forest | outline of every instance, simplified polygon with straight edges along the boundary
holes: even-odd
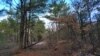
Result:
[[[0,0],[0,56],[100,56],[100,0]]]

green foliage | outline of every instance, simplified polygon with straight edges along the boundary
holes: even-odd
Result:
[[[40,20],[39,20],[35,23],[34,30],[35,28],[37,32],[43,33],[45,29],[44,24],[44,22]]]
[[[45,31],[45,29],[44,22],[40,20],[37,20],[35,23],[33,30],[33,35],[34,33],[35,38],[40,39],[41,39]]]
[[[52,8],[53,8],[52,12],[55,16],[58,16],[56,14],[60,14],[61,15],[61,12],[62,14],[65,12],[68,12],[69,8],[65,2],[65,0],[60,0],[59,3],[57,1],[54,3],[54,5],[52,5]],[[63,13],[62,13],[63,12]],[[66,13],[65,14],[66,14]]]
[[[6,19],[5,19],[0,22],[0,42],[2,43],[6,42],[12,37],[14,37],[15,38],[17,33],[18,27],[17,21],[10,17]]]
[[[18,29],[18,24],[17,23],[14,19],[9,17],[7,20],[5,19],[0,22],[1,24],[1,28],[0,26],[1,29],[9,32],[10,30],[15,31],[16,29],[17,27]]]
[[[68,15],[70,11],[69,12],[70,7],[69,6],[65,1],[66,0],[56,0],[58,1],[55,0],[53,1],[52,2],[52,3],[50,7],[51,8],[49,12],[50,12],[50,16],[47,15],[46,18],[50,19],[54,19],[55,18],[64,16]]]
[[[0,45],[4,44],[6,41],[3,39],[5,39],[5,35],[4,34],[0,32]]]

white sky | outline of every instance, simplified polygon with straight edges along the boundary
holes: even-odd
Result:
[[[45,28],[47,28],[45,29],[50,28],[50,23],[51,21],[43,16],[49,15],[48,16],[51,14],[47,12],[48,13],[46,13],[39,15],[39,19],[43,21],[45,24]]]
[[[4,19],[7,19],[8,15],[4,15],[6,16],[0,16],[0,21]]]
[[[41,14],[43,15],[39,16],[40,20],[42,20],[44,23],[45,21],[45,26],[46,28],[50,27],[50,23],[51,21],[41,16],[47,15],[51,15],[48,13],[44,13],[46,14]],[[4,15],[6,16],[0,16],[0,21],[4,19],[7,19],[8,15]],[[0,3],[0,9],[4,8],[5,7],[3,3],[1,2]],[[19,1],[19,0],[14,0],[13,2],[16,7],[16,2],[18,5]],[[69,0],[64,0],[69,4],[72,2]],[[1,1],[1,0],[0,0],[0,1]]]
[[[46,29],[50,27],[50,23],[51,21],[47,19],[40,16],[40,21],[41,19],[44,23],[45,21],[45,27]]]
[[[49,25],[51,21],[41,16],[39,16],[40,20],[43,20],[41,21],[45,22],[45,27],[47,28],[51,25]],[[8,17],[8,15],[4,15],[6,16],[0,16],[0,21],[4,19],[7,19]]]

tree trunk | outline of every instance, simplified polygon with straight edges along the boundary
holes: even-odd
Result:
[[[25,27],[26,17],[25,5],[25,1],[21,0],[20,0],[21,4],[21,15],[20,28],[20,40],[19,45],[20,43],[20,48],[24,48],[25,46],[25,35],[26,37],[25,33],[25,29],[26,25]]]

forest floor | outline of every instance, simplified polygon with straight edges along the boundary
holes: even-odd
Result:
[[[15,54],[12,56],[83,56],[81,55],[86,56],[95,56],[89,53],[85,55],[79,52],[74,50],[75,51],[71,51],[71,49],[67,46],[65,45],[67,45],[65,41],[61,41],[56,45],[54,46],[56,47],[49,48],[47,48],[51,46],[46,45],[45,42],[41,42],[35,45],[30,48],[24,50],[20,50]],[[77,50],[77,49],[76,48],[76,50]]]
[[[65,47],[66,44],[64,43],[65,44],[62,43],[55,46],[57,47],[53,47],[49,48],[51,47],[47,45],[46,42],[41,42],[35,45],[30,48],[24,50],[20,50],[15,54],[12,56],[70,56],[67,52],[66,48]]]
[[[14,56],[44,56],[44,54],[42,53],[40,53],[39,49],[38,51],[30,50],[25,51],[27,50],[22,50],[18,53],[14,54]]]
[[[46,43],[41,42],[35,45],[30,48],[25,49],[21,50],[19,50],[12,56],[50,56],[50,49],[47,49],[47,47],[43,45]]]
[[[50,46],[47,45],[47,42],[40,42],[38,44],[34,45],[29,48],[25,49],[18,50],[16,47],[18,46],[15,47],[14,45],[14,48],[13,47],[10,47],[11,45],[9,46],[10,48],[6,47],[6,49],[4,50],[3,49],[0,49],[0,56],[79,56],[80,55],[80,52],[77,52],[77,51],[72,51],[70,50],[71,49],[66,46],[67,44],[64,41],[60,41],[59,44],[55,45],[55,47],[49,48]],[[90,54],[89,55],[86,55],[86,56],[95,56]],[[10,48],[12,48],[10,49]],[[12,52],[10,53],[10,52]],[[84,56],[85,56],[85,55]]]

